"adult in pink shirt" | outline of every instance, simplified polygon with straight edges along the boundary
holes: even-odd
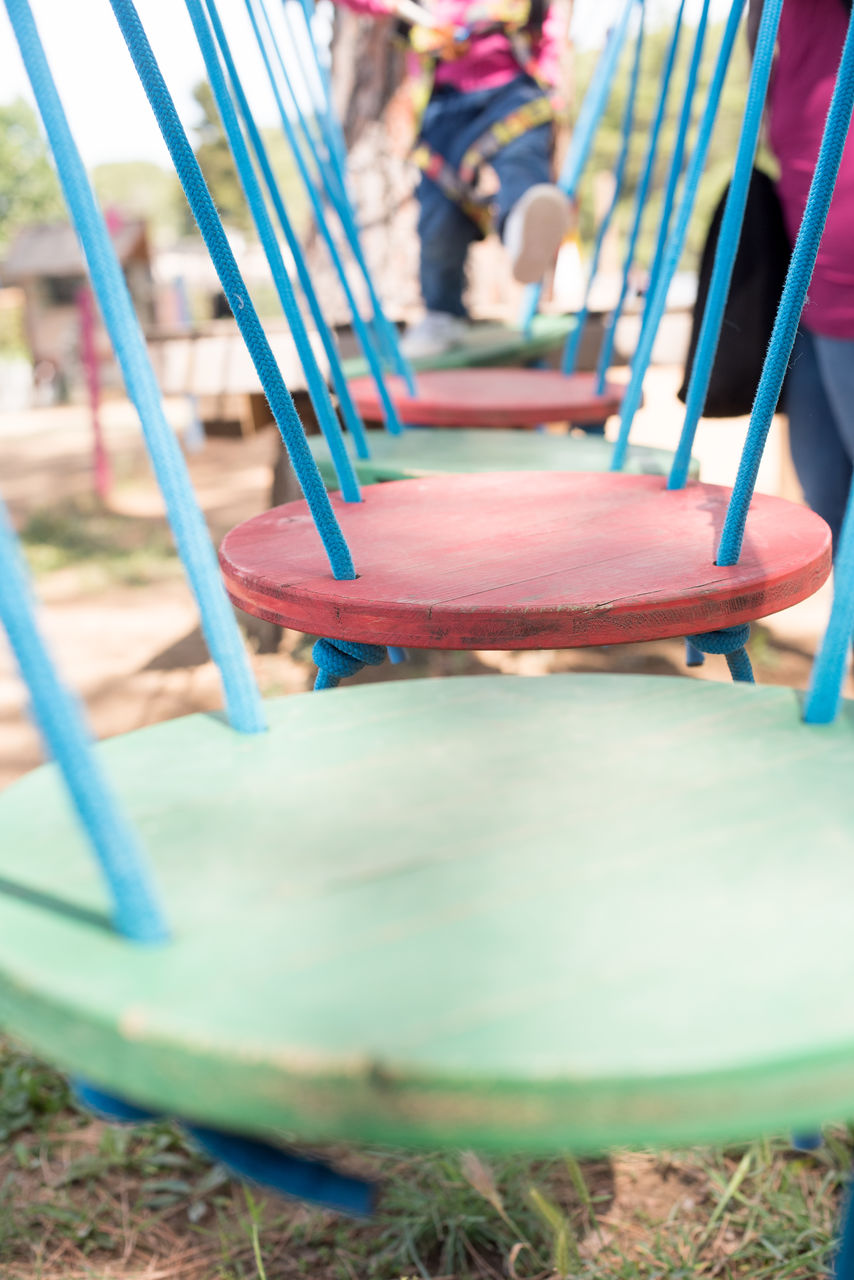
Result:
[[[854,140],[849,135],[793,354],[785,391],[792,456],[807,502],[829,523],[836,546],[854,473]],[[778,188],[789,238],[794,243],[806,203],[851,12],[851,0],[784,0],[768,102],[769,139],[780,166]],[[750,25],[755,33],[763,0],[751,0]]]
[[[508,34],[494,29],[496,9],[462,0],[428,0],[427,6],[440,29],[473,31],[457,56],[436,63],[432,92],[421,122],[419,138],[456,170],[467,150],[495,124],[557,84],[563,24],[558,12],[546,2],[542,26],[531,40],[534,76],[521,67]],[[515,278],[525,283],[537,281],[554,260],[570,219],[570,206],[565,196],[551,181],[551,124],[538,125],[504,145],[490,162],[501,184],[495,201],[496,227],[508,250]],[[430,177],[423,173],[416,192],[419,205],[420,281],[426,316],[404,338],[403,349],[410,358],[435,356],[465,341],[470,324],[463,299],[467,253],[480,233],[474,222]],[[356,11],[376,17],[393,16],[393,0],[335,0]],[[420,74],[419,59],[412,57],[411,73]]]

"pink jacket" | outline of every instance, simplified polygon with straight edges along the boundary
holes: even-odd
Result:
[[[520,74],[519,64],[513,54],[509,40],[503,34],[496,33],[473,39],[470,50],[460,58],[437,65],[435,82],[464,92],[500,87]],[[556,86],[559,80],[561,47],[565,39],[564,20],[557,7],[553,5],[547,9],[542,34],[534,51],[538,75],[549,85]],[[468,0],[431,0],[428,6],[441,26],[462,27],[466,25],[468,12],[473,7]],[[393,13],[393,4],[382,0],[334,0],[356,12],[376,17],[386,17]],[[413,57],[411,72],[417,75],[418,61]]]
[[[847,28],[848,14],[841,0],[784,0],[778,39],[778,48],[769,95],[770,143],[780,165],[779,193],[789,238],[794,242],[806,203]],[[806,328],[820,335],[854,340],[854,129],[848,137],[803,316]]]

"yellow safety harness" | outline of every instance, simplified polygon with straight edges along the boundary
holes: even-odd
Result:
[[[457,169],[419,136],[411,153],[411,160],[423,174],[439,186],[448,199],[459,206],[475,225],[482,238],[488,234],[494,219],[492,199],[478,193],[478,181],[482,169],[505,145],[529,131],[554,120],[561,103],[539,76],[533,44],[542,27],[547,0],[505,0],[500,9],[489,6],[486,20],[473,23],[463,31],[438,30],[424,26],[410,26],[407,31],[409,47],[419,56],[422,73],[415,91],[416,128],[420,122],[433,90],[436,70],[440,62],[457,60],[469,51],[472,41],[495,32],[506,35],[521,70],[535,81],[542,90],[541,96],[515,109],[484,132],[467,150]]]

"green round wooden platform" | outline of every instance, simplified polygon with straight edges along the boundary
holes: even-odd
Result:
[[[381,429],[367,432],[371,455],[369,459],[359,459],[350,451],[358,479],[363,484],[408,479],[440,474],[503,471],[556,471],[603,472],[609,469],[614,445],[600,436],[569,435],[496,429],[488,432],[478,429],[409,428],[397,437]],[[674,457],[669,451],[640,445],[630,445],[624,470],[629,474],[668,475]],[[324,481],[329,488],[338,489],[338,482],[324,436],[310,436],[309,443]],[[693,461],[691,474],[694,479],[699,476],[699,463]]]
[[[0,1022],[39,1052],[129,1099],[226,1127],[309,1137],[582,1152],[620,1145],[727,1139],[854,1115],[854,946],[850,924],[854,887],[854,705],[831,727],[805,727],[794,692],[671,678],[575,675],[533,679],[495,677],[397,682],[273,701],[268,735],[241,738],[216,715],[195,715],[104,742],[98,750],[154,859],[175,940],[160,948],[135,947],[110,931],[100,880],[51,765],[29,775],[0,795]]]
[[[510,365],[523,365],[535,362],[559,349],[576,325],[576,317],[572,315],[537,315],[532,322],[531,331],[527,336],[519,330],[496,324],[476,325],[470,341],[438,356],[411,360],[411,366],[417,371]],[[341,362],[347,380],[367,375],[370,371],[365,359],[359,355]]]

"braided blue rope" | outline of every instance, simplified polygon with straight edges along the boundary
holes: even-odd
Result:
[[[845,1190],[841,1238],[836,1256],[834,1260],[833,1273],[834,1280],[854,1280],[854,1190],[850,1181]]]
[[[305,375],[310,397],[321,429],[329,447],[343,497],[347,502],[359,502],[361,498],[358,482],[345,446],[340,426],[293,292],[275,232],[224,76],[201,0],[185,0],[238,175],[270,269],[277,295],[290,328]],[[217,33],[221,48],[227,48],[224,32],[220,24]],[[212,19],[216,9],[208,2],[208,11]]]
[[[621,144],[614,172],[614,184],[612,196],[598,229],[581,308],[576,318],[576,324],[567,336],[563,351],[562,368],[564,373],[569,374],[575,372],[581,342],[588,317],[591,291],[596,278],[605,237],[610,229],[622,190],[632,137],[644,35],[645,12],[645,0],[640,0],[640,18],[631,73],[623,115],[621,133]]]
[[[631,14],[637,0],[624,0],[624,5],[617,24],[609,31],[604,50],[598,62],[578,115],[558,181],[560,187],[570,199],[574,198],[608,102],[619,65],[620,56],[628,34]],[[537,313],[542,292],[542,283],[526,287],[520,323],[523,332],[529,334],[533,318]]]
[[[352,254],[364,279],[370,298],[375,328],[392,366],[405,382],[410,395],[417,394],[412,368],[402,353],[396,328],[389,322],[374,285],[372,275],[362,248],[360,231],[349,199],[344,170],[336,167],[337,155],[325,113],[321,110],[316,117],[325,148],[325,153],[318,147],[301,113],[299,119],[301,130],[311,150],[325,189],[348,239]],[[298,47],[291,18],[288,0],[283,0],[283,13],[291,43],[293,73],[298,70],[302,82],[310,96],[310,84],[298,55]],[[282,60],[284,78],[292,85],[291,72]],[[259,0],[260,7],[266,12],[266,0]]]
[[[230,247],[221,222],[132,0],[109,0],[171,156],[183,188],[270,405],[336,579],[351,579],[356,576],[352,559],[306,439],[299,418]]]
[[[298,307],[259,182],[254,169],[199,0],[186,0],[242,185],[269,264],[279,299],[291,329],[306,376],[310,397],[329,448],[344,501],[357,502],[361,500],[358,482],[343,440],[343,434]],[[274,203],[294,259],[295,267],[330,361],[330,369],[334,379],[337,366],[339,380],[348,399],[349,394],[332,337],[325,323],[298,240],[291,226],[259,131],[249,108],[214,0],[207,0],[208,14],[225,63],[231,85],[267,185],[275,191]],[[363,450],[367,449],[363,428],[350,399],[350,405],[357,424],[355,428]]]
[[[636,193],[633,219],[624,260],[620,292],[616,306],[608,318],[597,363],[596,394],[602,394],[605,388],[606,377],[612,358],[617,325],[622,314],[628,294],[630,272],[635,260],[642,222],[656,161],[669,92],[678,49],[686,0],[681,0],[667,52],[646,157]]]
[[[168,930],[158,899],[151,870],[141,844],[106,781],[93,750],[82,711],[73,695],[61,683],[38,629],[28,575],[4,505],[0,499],[0,617],[22,677],[28,689],[33,714],[47,748],[56,763],[100,865],[112,899],[114,925],[121,933],[140,943],[158,943],[168,938]],[[27,0],[7,0],[7,9],[22,9]],[[16,27],[19,19],[17,12],[12,20]]]
[[[332,93],[331,72],[330,66],[323,62],[319,56],[314,35],[314,6],[311,0],[299,0],[312,52],[313,62],[323,94],[323,107],[334,141],[339,170],[345,177],[346,187],[346,169],[347,151],[343,130],[334,108]]]
[[[724,208],[712,275],[695,354],[687,395],[685,419],[668,480],[668,489],[681,489],[687,481],[696,430],[703,411],[716,353],[742,227],[769,80],[775,52],[776,38],[783,0],[765,0],[755,50],[745,110],[732,179]]]
[[[835,719],[839,710],[854,630],[854,486],[848,502],[834,564],[834,596],[829,620],[812,669],[809,689],[805,700],[804,717],[808,724],[827,724]]]
[[[215,5],[209,5],[212,24],[226,65],[234,96],[288,247],[293,258],[299,281],[329,361],[332,380],[346,425],[353,437],[357,455],[367,459],[370,455],[363,423],[353,400],[342,366],[336,341],[322,311],[299,239],[292,227],[275,173],[270,162],[266,146],[251,109],[235,64]]]
[[[749,657],[746,651],[746,645],[749,639],[750,629],[749,624],[741,624],[731,627],[693,635],[686,642],[688,649],[689,665],[701,665],[702,659],[698,662],[695,655],[712,654],[725,656],[733,680],[737,682],[754,683],[754,677]]]
[[[391,435],[401,434],[403,428],[397,411],[388,391],[374,339],[363,319],[347,274],[347,270],[329,226],[327,216],[291,119],[291,114],[297,114],[297,106],[290,87],[286,82],[291,113],[286,108],[262,32],[251,0],[243,0],[275,99],[281,123],[303,185],[309,200],[318,230],[325,244],[351,313],[354,330],[366,360],[380,400],[385,424]],[[281,65],[281,56],[275,43],[267,10],[262,11],[270,41]]]
[[[854,18],[852,14],[820,149],[803,217],[794,248],[761,376],[755,397],[746,439],[718,550],[717,565],[736,564],[741,548],[747,515],[765,442],[778,401],[823,232],[850,123],[854,98]]]
[[[27,0],[8,0],[6,5],[49,139],[67,204],[84,252],[95,293],[130,396],[139,415],[149,456],[163,496],[171,528],[200,612],[206,642],[221,675],[229,722],[242,732],[263,732],[265,720],[261,701],[232,610],[226,597],[205,521],[197,503],[179,445],[165,417],[162,402],[133,305],[108,232],[75,143]]]
[[[374,1183],[340,1173],[326,1163],[295,1155],[257,1139],[179,1120],[182,1126],[202,1150],[236,1176],[256,1183],[270,1190],[333,1210],[361,1217],[369,1215],[374,1207],[376,1188]],[[98,1116],[113,1123],[140,1124],[164,1118],[162,1114],[138,1106],[81,1079],[73,1081],[74,1093],[81,1104]]]
[[[299,61],[301,82],[309,99],[324,146],[319,152],[321,162],[328,167],[330,175],[352,212],[352,207],[348,187],[346,146],[342,147],[343,135],[339,128],[336,134],[331,94],[325,93],[311,24],[306,15],[306,8],[301,0],[292,4],[290,0],[282,0],[283,18],[293,55]],[[291,14],[296,10],[304,18],[304,34],[308,41],[301,39]],[[311,49],[311,67],[307,69],[302,54],[306,41]]]
[[[319,669],[314,686],[315,691],[337,687],[341,679],[355,674],[366,665],[381,665],[388,655],[388,650],[383,646],[342,640],[319,639],[312,648],[312,658]]]
[[[745,0],[732,0],[699,128],[685,178],[683,189],[654,293],[649,299],[628,385],[621,409],[620,427],[611,462],[611,470],[620,471],[625,462],[631,425],[641,400],[643,380],[651,358],[655,337],[666,306],[668,290],[682,254],[720,103],[721,94],[741,18]]]
[[[704,0],[696,32],[679,118],[676,138],[664,196],[658,232],[649,277],[646,298],[647,304],[654,295],[662,268],[670,231],[677,189],[684,165],[686,143],[692,116],[708,21],[710,0]],[[646,324],[646,305],[642,323]]]

